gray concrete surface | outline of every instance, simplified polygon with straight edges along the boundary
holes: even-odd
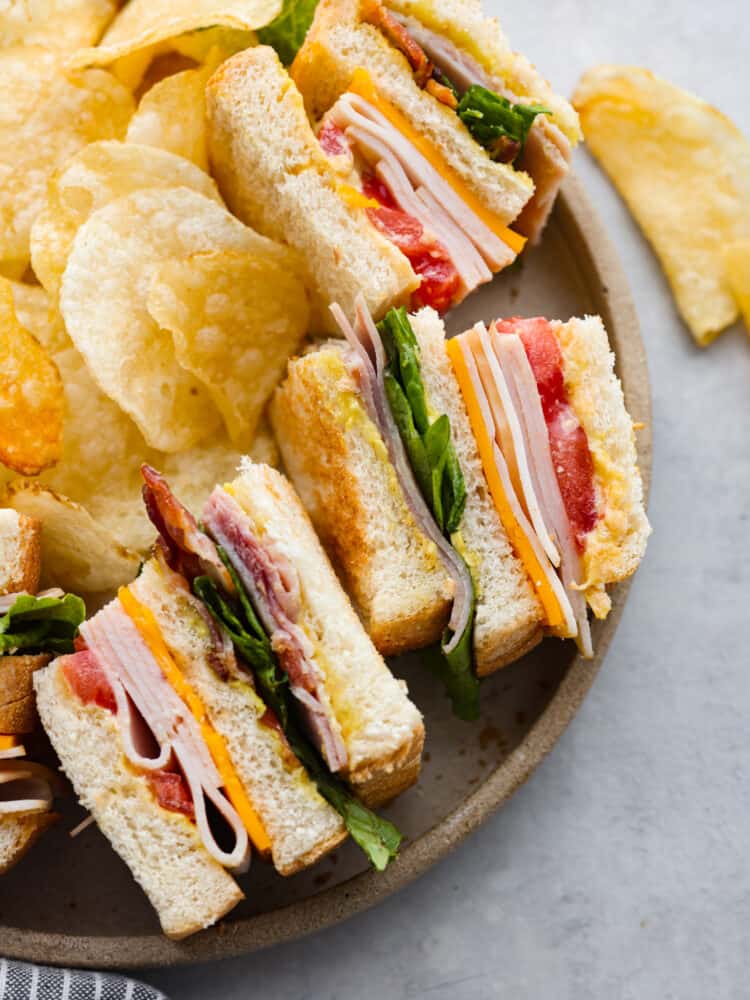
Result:
[[[450,858],[383,905],[325,933],[266,953],[206,967],[146,974],[176,1000],[260,998],[264,1000],[365,1000],[424,997],[434,1000],[548,1000],[743,1000],[749,996],[750,844],[750,658],[746,628],[750,598],[750,341],[738,325],[706,352],[699,351],[677,318],[659,267],[622,204],[585,153],[578,154],[577,168],[621,253],[635,295],[648,351],[654,391],[655,470],[650,512],[655,529],[646,561],[635,580],[622,625],[593,691],[556,751],[512,802]],[[570,92],[581,70],[601,61],[641,63],[712,101],[750,134],[750,32],[747,3],[730,0],[614,4],[571,2],[501,5],[494,1],[515,46],[528,53],[563,92]]]

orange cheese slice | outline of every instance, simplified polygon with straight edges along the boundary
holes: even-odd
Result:
[[[544,610],[548,625],[552,628],[565,627],[565,615],[540,562],[522,527],[519,523],[508,500],[494,457],[494,441],[487,431],[468,368],[462,353],[460,343],[466,335],[446,341],[446,349],[452,364],[467,411],[482,463],[483,468],[493,501],[512,546],[525,568]]]
[[[336,189],[341,198],[348,204],[350,208],[372,208],[376,209],[380,208],[380,203],[374,199],[369,198],[350,184],[344,182],[337,184]]]
[[[124,609],[135,625],[171,686],[188,707],[198,723],[204,740],[223,782],[228,797],[241,819],[253,844],[260,853],[269,856],[271,848],[270,840],[261,820],[254,808],[236,771],[223,738],[210,722],[204,705],[199,695],[187,680],[167,648],[155,618],[149,608],[140,602],[128,588],[122,587],[117,594]]]
[[[0,751],[13,749],[19,745],[19,740],[17,736],[13,735],[0,735]]]
[[[517,254],[521,252],[526,242],[526,238],[510,229],[493,213],[485,207],[435,148],[416,131],[403,114],[379,94],[369,73],[364,68],[356,68],[348,90],[364,99],[379,111],[424,157],[451,187],[473,213],[483,221],[486,226]]]

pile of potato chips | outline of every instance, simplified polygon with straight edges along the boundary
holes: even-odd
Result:
[[[199,508],[215,483],[232,476],[242,452],[274,463],[276,448],[262,416],[265,403],[308,329],[309,305],[299,262],[291,251],[247,228],[227,211],[209,171],[204,122],[204,89],[209,76],[226,57],[255,42],[254,32],[278,16],[282,0],[130,0],[118,13],[116,0],[12,0],[0,12],[0,73],[4,93],[0,110],[0,461],[1,502],[43,520],[44,576],[54,584],[103,598],[132,577],[154,534],[139,503],[141,462],[160,468],[187,504]]]

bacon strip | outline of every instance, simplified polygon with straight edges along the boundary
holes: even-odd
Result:
[[[467,567],[456,551],[443,536],[423,498],[415,479],[385,394],[384,377],[387,361],[382,341],[361,294],[356,301],[356,327],[351,325],[338,304],[331,304],[331,311],[356,357],[356,364],[352,366],[352,375],[363,388],[362,397],[369,415],[380,431],[384,441],[408,506],[418,526],[436,546],[446,570],[454,583],[454,597],[449,625],[452,635],[444,649],[446,653],[452,652],[460,640],[470,619],[473,590],[471,578]]]
[[[139,769],[154,773],[167,769],[174,754],[190,791],[197,827],[204,845],[214,859],[231,871],[245,871],[249,865],[250,852],[247,832],[238,814],[223,792],[223,782],[205,744],[197,721],[169,683],[136,626],[116,599],[82,625],[81,630],[89,650],[99,661],[115,694],[117,705],[117,719],[125,755]],[[233,848],[228,851],[221,848],[208,820],[207,802],[214,806],[233,836]],[[157,757],[145,755],[141,738],[132,730],[136,711],[148,731],[149,744],[158,749]]]
[[[377,0],[373,0],[366,6],[364,19],[379,29],[394,47],[398,48],[406,58],[411,67],[418,86],[424,87],[430,78],[432,73],[433,67],[424,51],[407,29],[401,20]]]
[[[216,487],[212,493],[203,512],[204,524],[217,544],[222,546],[251,598],[260,619],[271,640],[271,645],[291,683],[290,689],[300,704],[309,732],[332,772],[340,771],[347,766],[348,755],[339,730],[334,720],[324,687],[324,678],[314,658],[314,648],[297,621],[302,607],[299,581],[294,567],[277,547],[258,538],[250,519],[237,502],[222,487]]]

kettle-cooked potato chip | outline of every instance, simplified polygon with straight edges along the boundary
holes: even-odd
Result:
[[[284,372],[289,356],[296,351],[306,332],[309,315],[308,299],[292,253],[283,257],[223,251],[164,261],[152,278],[148,299],[148,310],[161,327],[172,333],[178,362],[207,386],[233,440],[253,433],[266,402]]]
[[[61,317],[54,308],[43,309],[38,301],[35,308],[28,312],[30,330],[51,352],[64,381],[66,406],[63,455],[57,465],[40,476],[43,486],[85,507],[86,516],[95,522],[97,537],[106,537],[126,548],[143,554],[153,541],[154,530],[146,516],[140,498],[140,465],[144,461],[166,473],[176,492],[194,509],[199,510],[216,482],[233,478],[242,452],[248,452],[256,460],[278,465],[278,449],[266,421],[261,423],[254,438],[232,444],[223,430],[209,440],[179,454],[169,455],[149,448],[132,420],[98,388],[81,357],[66,334]],[[126,563],[116,558],[105,579],[96,580],[96,591],[111,589],[133,577],[131,556]],[[56,517],[68,524],[69,508],[54,506]],[[36,292],[46,299],[45,290],[37,288]]]
[[[573,98],[589,147],[610,176],[657,253],[669,279],[680,311],[699,344],[704,345],[735,320],[739,312],[729,281],[724,250],[727,244],[750,237],[750,143],[731,121],[707,103],[641,68],[625,66],[599,66],[583,74]]]
[[[114,536],[92,517],[85,507],[35,482],[18,481],[9,485],[3,498],[3,504],[42,522],[42,586],[56,586],[83,594],[100,594],[107,598],[118,586],[130,582],[137,573],[140,560],[139,555],[120,544]]]
[[[116,0],[8,0],[0,6],[0,48],[18,45],[35,45],[68,51],[95,44],[117,9]]]
[[[74,58],[74,65],[86,66],[115,64],[112,69],[128,86],[137,87],[151,59],[160,52],[176,47],[175,40],[193,33],[188,54],[199,53],[228,35],[228,48],[245,47],[253,42],[252,32],[272,21],[280,11],[283,0],[129,0],[112,23],[97,47],[81,50]],[[230,36],[241,32],[239,40]]]
[[[50,353],[54,357],[55,352],[69,345],[69,339],[59,312],[51,307],[49,297],[44,288],[38,285],[31,285],[18,282],[11,282],[16,316],[21,325],[35,336]]]
[[[172,337],[155,322],[146,308],[150,279],[164,260],[185,257],[198,252],[225,249],[262,254],[278,259],[286,259],[287,250],[247,228],[217,203],[185,187],[168,190],[146,189],[125,196],[96,211],[78,231],[63,275],[60,303],[67,330],[102,390],[133,418],[150,446],[165,452],[183,451],[216,431],[221,418],[203,384],[177,364]]]
[[[207,174],[185,159],[155,147],[115,141],[102,141],[88,145],[71,158],[49,183],[46,198],[31,231],[31,252],[33,268],[38,278],[50,294],[57,295],[67,259],[78,229],[93,212],[120,197],[144,188],[163,188],[188,187],[221,203],[216,185]]]
[[[46,349],[17,321],[11,283],[1,278],[0,283],[0,462],[22,475],[34,475],[58,461],[62,450],[64,396],[62,382],[57,368]]]
[[[137,110],[128,127],[127,142],[157,147],[190,160],[203,170],[208,171],[205,114],[205,87],[208,77],[213,70],[213,65],[196,69],[190,69],[168,76],[149,89],[142,98]]]
[[[730,286],[743,317],[749,334],[750,332],[750,239],[733,243],[727,246],[725,256]]]
[[[44,201],[47,182],[52,173],[82,146],[101,138],[122,138],[134,109],[132,96],[112,75],[102,70],[66,71],[63,65],[64,55],[34,46],[0,50],[0,79],[3,85],[0,106],[0,260],[28,261],[30,228]]]

